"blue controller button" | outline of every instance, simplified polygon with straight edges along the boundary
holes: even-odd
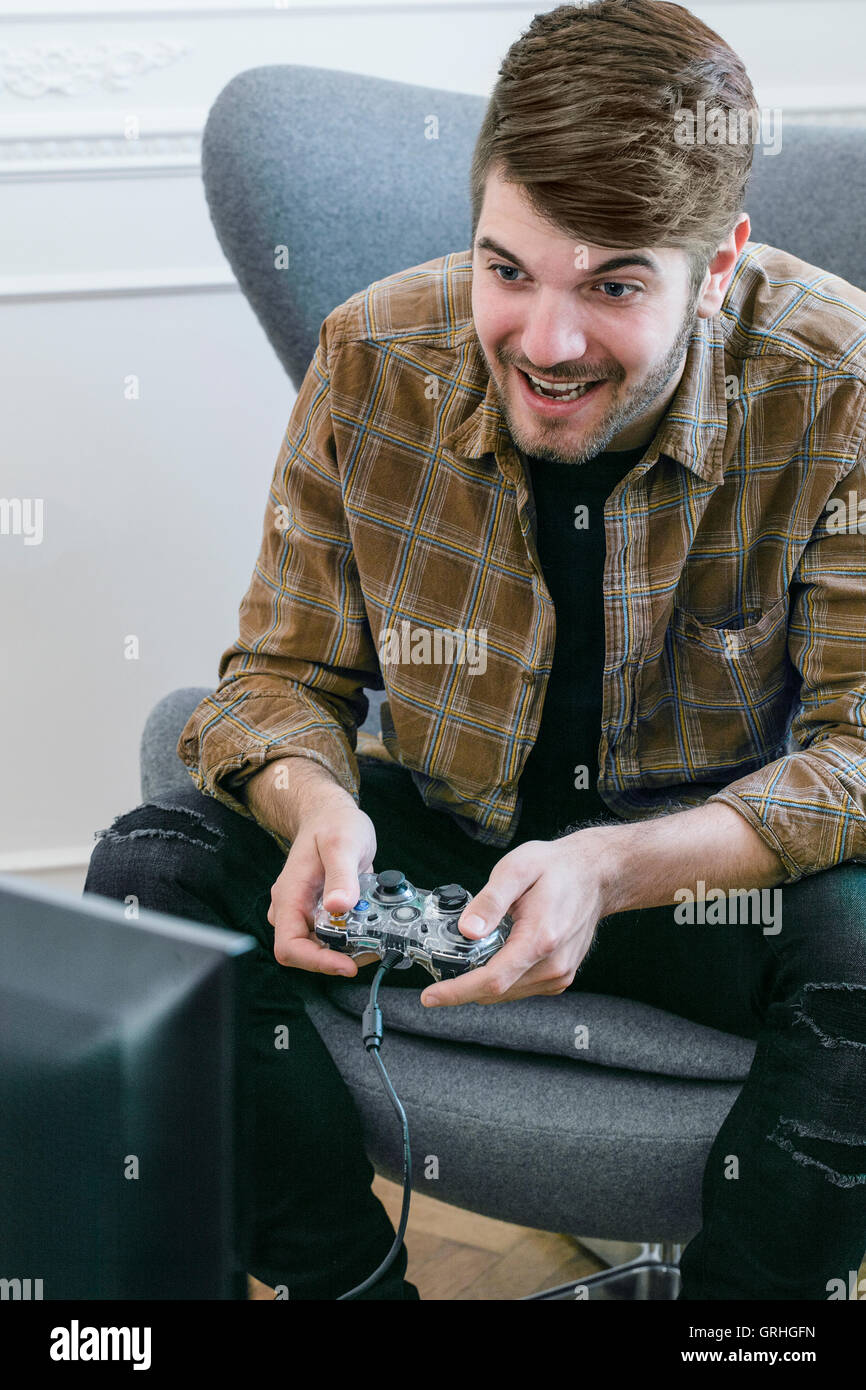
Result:
[[[352,910],[355,912],[364,912],[368,910],[369,906],[369,901],[362,897],[355,905]]]

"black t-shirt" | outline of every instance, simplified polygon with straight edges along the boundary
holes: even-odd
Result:
[[[596,792],[602,711],[602,679],[605,654],[603,575],[606,552],[603,506],[613,489],[638,463],[647,445],[627,451],[604,452],[581,465],[558,464],[530,457],[524,459],[531,481],[537,517],[537,550],[556,615],[556,643],[538,737],[517,785],[522,807],[518,830],[521,838],[549,839],[574,822],[613,814]]]

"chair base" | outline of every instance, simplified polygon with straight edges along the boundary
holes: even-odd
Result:
[[[633,1259],[586,1278],[572,1281],[526,1297],[522,1301],[675,1301],[680,1291],[681,1279],[678,1263],[682,1247],[671,1242],[643,1245],[639,1255]]]

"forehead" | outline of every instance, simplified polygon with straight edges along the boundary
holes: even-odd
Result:
[[[472,255],[505,255],[516,263],[554,268],[567,263],[572,268],[578,244],[573,236],[543,218],[533,209],[523,187],[505,180],[492,169],[488,175]],[[615,258],[624,265],[627,254],[635,257],[628,263],[642,266],[647,274],[662,278],[685,260],[685,252],[678,248],[653,246],[627,248],[586,242],[579,244],[586,249],[586,269]],[[494,244],[480,247],[482,239]]]

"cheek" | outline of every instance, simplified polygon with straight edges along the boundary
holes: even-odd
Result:
[[[519,346],[524,327],[524,307],[518,302],[518,295],[511,298],[476,276],[473,280],[471,300],[474,326],[477,335],[488,357],[496,362],[501,348],[513,355],[519,351]]]
[[[656,318],[634,316],[627,331],[620,334],[609,344],[612,351],[630,376],[644,375],[656,363],[663,359],[669,350],[674,339],[679,325],[676,319],[661,321]]]
[[[660,342],[655,333],[636,328],[628,334],[609,338],[604,345],[603,355],[608,359],[612,359],[618,363],[626,379],[635,380],[644,376],[651,367],[659,354]]]
[[[473,292],[472,309],[475,330],[480,340],[488,351],[508,336],[512,330],[511,317],[508,313],[507,307],[480,292]]]

